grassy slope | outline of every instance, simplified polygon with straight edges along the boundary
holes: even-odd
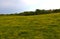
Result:
[[[55,14],[57,13],[53,14],[48,14],[42,15],[28,16],[0,16],[0,39],[60,39],[60,13]]]

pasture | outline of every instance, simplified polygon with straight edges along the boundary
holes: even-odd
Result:
[[[0,39],[60,39],[60,13],[54,13],[52,14],[39,15],[29,16],[0,16]]]

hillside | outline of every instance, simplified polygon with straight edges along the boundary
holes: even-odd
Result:
[[[0,39],[60,39],[60,13],[55,13],[51,14],[47,14],[43,15],[45,14],[41,15],[27,16],[0,16]]]

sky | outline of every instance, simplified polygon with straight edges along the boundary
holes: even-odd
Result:
[[[0,14],[5,14],[14,13],[27,11],[33,11],[37,9],[59,9],[60,7],[60,0],[0,0]]]

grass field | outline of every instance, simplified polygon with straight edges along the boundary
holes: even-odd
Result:
[[[53,14],[49,14],[41,15],[27,16],[0,16],[0,39],[60,39],[60,13],[57,13]]]

